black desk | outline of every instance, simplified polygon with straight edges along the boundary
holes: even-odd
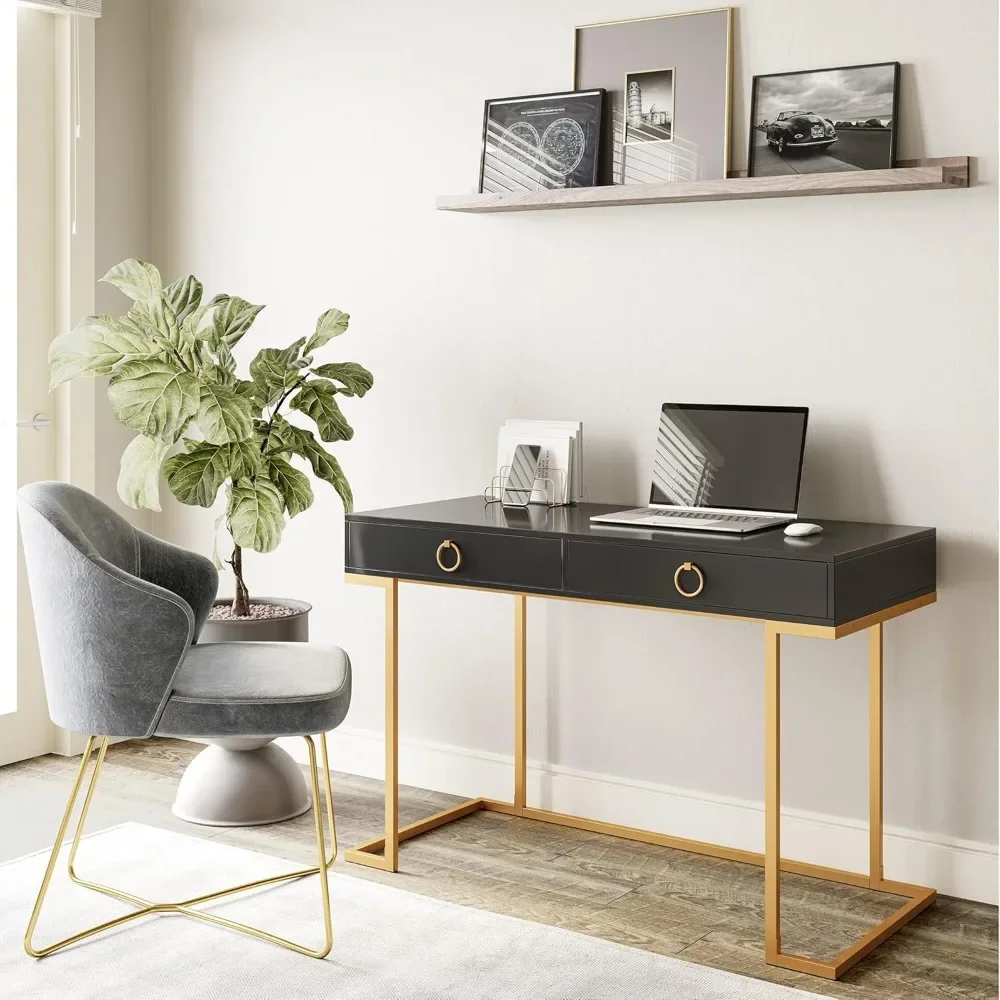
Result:
[[[882,864],[882,623],[936,601],[935,529],[853,522],[825,522],[823,534],[787,540],[780,528],[742,536],[590,525],[590,515],[621,509],[620,505],[581,504],[574,507],[513,510],[472,497],[347,515],[345,566],[349,582],[379,585],[385,589],[386,687],[386,834],[345,853],[346,860],[396,872],[399,843],[478,810],[487,809],[765,867],[765,950],[767,963],[835,979],[934,901],[936,890],[885,880]],[[526,617],[528,596],[656,609],[761,622],[765,635],[766,741],[765,850],[764,855],[532,808],[526,801]],[[514,594],[514,802],[476,798],[400,830],[398,823],[398,584],[404,581]],[[780,643],[783,633],[833,639],[867,629],[869,633],[870,811],[870,873],[854,873],[783,859],[780,855]],[[780,874],[783,870],[909,897],[903,907],[829,962],[780,951]]]

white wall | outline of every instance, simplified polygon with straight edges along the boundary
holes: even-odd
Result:
[[[421,3],[242,0],[153,0],[154,255],[167,276],[194,270],[212,292],[227,290],[268,305],[241,354],[297,337],[330,304],[351,311],[352,329],[330,353],[367,363],[377,377],[370,397],[344,405],[357,437],[339,450],[361,509],[476,493],[489,481],[497,427],[508,416],[582,419],[587,427],[587,498],[632,503],[644,496],[658,405],[665,399],[810,405],[804,514],[938,526],[940,602],[886,629],[886,821],[940,842],[971,841],[989,855],[997,840],[996,8],[990,0],[962,3],[962,17],[936,0],[747,0],[737,9],[732,167],[744,166],[750,78],[755,73],[890,60],[902,61],[899,157],[974,155],[976,185],[970,190],[474,217],[434,212],[434,195],[475,189],[483,98],[569,88],[574,24],[685,8],[674,0],[655,5],[594,0],[492,4],[445,0]],[[529,757],[552,765],[758,803],[763,793],[762,636],[752,625],[530,601]],[[511,601],[504,597],[401,588],[401,728],[403,736],[498,755],[511,750]],[[789,638],[785,658],[785,803],[851,820],[867,817],[866,639],[857,635],[836,643]],[[342,584],[343,521],[334,491],[320,487],[316,507],[290,524],[278,554],[249,559],[249,580],[258,592],[308,598],[316,607],[312,636],[346,646],[356,669],[352,729],[382,729],[381,596]],[[156,519],[157,530],[182,543],[209,549],[212,516],[174,504]]]
[[[103,0],[102,17],[95,22],[96,147],[95,162],[95,278],[101,278],[111,266],[128,257],[151,260],[150,113],[150,80],[151,8],[149,0]],[[120,456],[134,434],[116,421],[107,400],[105,379],[98,383],[95,418],[97,439],[95,479],[97,495],[142,527],[149,527],[149,514],[131,510],[116,496]],[[129,309],[129,300],[111,285],[96,285],[96,308],[99,313],[121,314]]]

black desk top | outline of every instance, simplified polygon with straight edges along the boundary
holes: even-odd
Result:
[[[532,505],[524,511],[505,508],[499,503],[487,503],[480,497],[474,496],[354,513],[347,516],[348,522],[391,523],[433,527],[450,526],[461,530],[557,537],[571,536],[584,541],[614,541],[626,544],[682,549],[686,552],[715,552],[832,563],[935,534],[934,528],[847,521],[816,521],[824,526],[823,533],[796,539],[786,537],[780,527],[740,536],[697,531],[651,530],[589,523],[590,516],[626,509],[622,504],[582,503],[574,506],[554,508]]]

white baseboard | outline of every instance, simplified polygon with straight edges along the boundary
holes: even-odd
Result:
[[[758,852],[763,851],[763,804],[542,763],[528,761],[528,803],[536,807]],[[887,879],[935,887],[943,894],[994,904],[998,902],[998,846],[885,826],[884,866]],[[464,796],[512,799],[512,757],[410,738],[400,738],[400,783]],[[866,822],[786,808],[782,816],[782,854],[789,858],[856,872],[868,871],[868,831]],[[328,737],[332,769],[382,780],[384,776],[384,743],[382,733],[342,727]],[[279,742],[300,762],[308,759],[302,740],[284,740]]]

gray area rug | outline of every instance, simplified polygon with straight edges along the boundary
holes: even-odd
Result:
[[[330,876],[335,932],[334,952],[323,961],[303,957],[264,942],[176,915],[149,916],[38,961],[26,957],[21,941],[46,862],[46,854],[36,854],[0,866],[0,996],[4,998],[122,998],[126,1000],[233,1000],[301,998],[367,1000],[465,1000],[478,997],[520,1000],[806,1000],[811,994],[695,965],[564,930],[439,901],[350,876]],[[132,823],[88,836],[76,860],[79,875],[153,899],[175,900],[291,869],[288,862],[220,844]],[[322,930],[318,879],[314,877],[216,905],[213,910],[315,947],[320,943]],[[65,849],[34,942],[42,945],[129,910],[126,905],[74,885],[65,874]]]

